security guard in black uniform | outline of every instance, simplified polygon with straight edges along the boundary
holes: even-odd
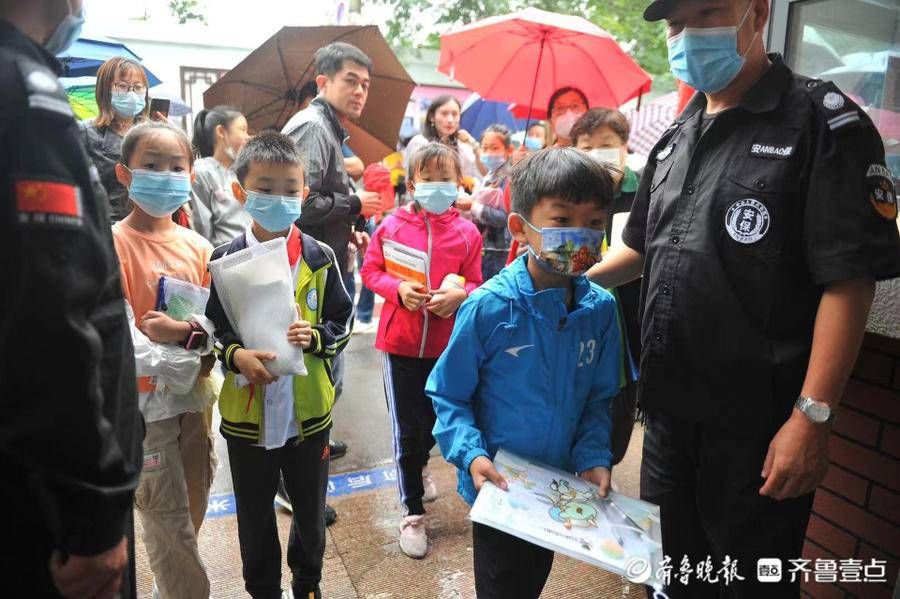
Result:
[[[769,14],[769,0],[656,0],[645,9],[646,20],[667,19],[670,62],[675,75],[699,91],[651,153],[623,238],[626,247],[608,254],[588,275],[603,286],[618,285],[642,274],[642,349],[639,400],[647,415],[641,476],[641,497],[662,506],[663,551],[670,559],[669,597],[798,597],[800,576],[792,580],[790,559],[800,559],[813,493],[827,471],[829,427],[860,347],[876,281],[900,275],[900,250],[894,182],[884,162],[884,146],[868,116],[832,84],[795,75],[778,55],[766,55],[761,36]],[[757,559],[781,558],[781,583],[758,582]],[[693,569],[683,585],[679,575],[684,558]]]
[[[76,39],[82,0],[0,0],[0,265],[0,515],[0,595],[7,597],[134,597],[132,505],[141,466],[143,430],[137,400],[133,352],[103,192],[80,143],[76,123],[57,75],[60,66],[52,55]]]

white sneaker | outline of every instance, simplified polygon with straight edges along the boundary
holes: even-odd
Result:
[[[439,496],[437,488],[429,470],[425,467],[422,472],[423,485],[424,489],[423,502],[434,502]]]
[[[401,521],[400,528],[399,545],[402,552],[409,557],[416,559],[420,559],[426,556],[428,547],[424,516],[422,515],[405,516]]]
[[[291,590],[283,590],[281,595],[281,599],[295,599]]]

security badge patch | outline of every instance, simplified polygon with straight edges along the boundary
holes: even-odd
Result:
[[[729,236],[740,244],[753,244],[763,239],[769,230],[771,222],[769,211],[764,204],[753,198],[745,198],[735,202],[726,210],[725,226]]]
[[[314,288],[309,290],[306,297],[306,302],[309,309],[313,311],[316,311],[318,307],[318,297],[317,290]]]
[[[893,182],[893,177],[891,171],[883,165],[877,164],[873,164],[868,167],[866,175],[867,187],[869,195],[869,200],[872,205],[879,214],[886,219],[893,220],[897,218],[898,212],[897,199]]]

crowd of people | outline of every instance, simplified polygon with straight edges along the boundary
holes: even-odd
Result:
[[[458,470],[458,493],[470,504],[485,483],[508,485],[491,461],[500,447],[578,475],[607,495],[641,409],[645,428],[640,495],[661,506],[664,552],[673,558],[733,557],[750,569],[759,557],[799,558],[815,488],[826,472],[828,428],[859,349],[876,280],[900,275],[897,207],[881,141],[865,113],[831,84],[797,76],[760,42],[770,6],[766,0],[650,1],[644,18],[666,21],[671,69],[699,92],[658,142],[642,174],[627,167],[629,120],[615,107],[595,106],[578,87],[564,86],[550,97],[547,122],[531,123],[518,139],[503,125],[488,126],[477,139],[460,127],[460,102],[444,95],[430,103],[421,134],[406,142],[400,187],[383,164],[365,165],[349,148],[346,124],[364,111],[374,64],[355,46],[336,41],[315,52],[315,78],[302,89],[302,105],[282,128],[252,132],[239,108],[215,105],[196,114],[192,138],[150,108],[147,76],[138,62],[114,57],[97,72],[98,118],[76,123],[58,81],[55,55],[75,39],[84,15],[80,0],[0,0],[0,117],[4,268],[0,375],[5,387],[0,432],[4,542],[10,546],[0,572],[36,597],[134,597],[133,513],[139,516],[156,598],[208,598],[212,589],[197,544],[215,471],[213,409],[218,409],[233,482],[244,588],[255,599],[320,598],[326,527],[339,516],[325,503],[330,460],[347,450],[329,434],[346,367],[342,353],[354,332],[373,332],[380,352],[399,488],[398,543],[403,554],[420,560],[429,554],[427,506],[439,493],[428,467],[434,445]],[[291,271],[297,318],[282,334],[303,352],[304,375],[275,376],[273,348],[245,345],[208,264],[281,238]],[[489,527],[473,524],[474,589],[480,599],[540,597],[553,563],[553,552]],[[761,587],[746,569],[732,586],[670,583],[668,597],[799,596],[793,580]],[[205,309],[177,319],[160,299],[167,284],[209,290]],[[292,589],[281,589],[281,554],[273,506],[273,497],[293,512],[286,551]],[[753,151],[759,140],[790,150],[772,155]],[[374,295],[384,298],[377,331],[373,331]]]

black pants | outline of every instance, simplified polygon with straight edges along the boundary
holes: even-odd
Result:
[[[682,421],[667,415],[649,413],[645,427],[641,473],[641,498],[661,506],[663,553],[672,559],[672,579],[666,591],[670,599],[717,597],[765,599],[800,596],[799,582],[791,583],[789,559],[800,559],[813,498],[812,494],[782,501],[760,496],[758,492],[764,481],[760,476],[768,446],[780,423],[750,431],[733,426]],[[684,554],[694,567],[709,556],[713,565],[713,577],[719,577],[719,583],[700,582],[692,575],[687,586],[676,580]],[[757,579],[757,561],[761,558],[781,558],[784,572],[781,583],[760,583]],[[745,579],[724,585],[720,569],[726,555],[737,562],[737,573]]]
[[[473,523],[473,551],[475,586],[478,599],[536,599],[540,596],[551,570],[554,557],[554,552],[481,524]]]
[[[393,445],[398,472],[398,484],[401,502],[404,507],[404,515],[420,515],[425,513],[422,500],[424,493],[422,470],[427,464],[430,452],[436,443],[432,433],[436,418],[432,402],[423,390],[437,359],[415,358],[385,354],[383,368],[385,392],[392,425]]]
[[[293,438],[282,448],[269,450],[240,441],[228,440],[228,450],[236,503],[239,540],[246,589],[253,599],[281,599],[281,552],[273,504],[281,473],[293,508],[291,528],[288,541],[287,562],[293,576],[292,589],[295,596],[304,596],[320,582],[325,545],[324,507],[327,488],[329,461],[327,451],[329,434],[327,430],[308,437],[299,443]]]

